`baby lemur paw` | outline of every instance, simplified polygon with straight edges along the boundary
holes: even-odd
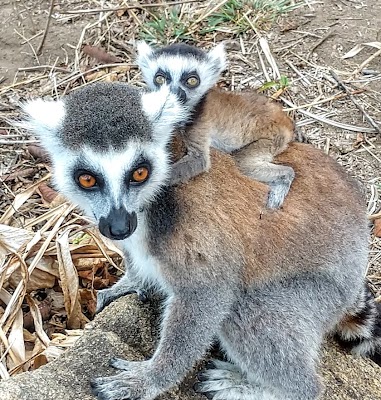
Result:
[[[290,188],[295,176],[293,169],[289,167],[284,167],[285,171],[286,171],[284,175],[269,183],[269,187],[270,187],[268,195],[267,204],[268,209],[279,209],[283,204],[285,199],[289,192]]]
[[[91,386],[94,394],[101,400],[125,400],[129,399],[134,400],[152,400],[160,393],[152,379],[152,374],[149,369],[150,361],[136,362],[132,362],[119,359],[113,359],[109,362],[114,367],[118,368],[122,366],[124,371],[118,374],[113,376],[96,378],[91,381]]]

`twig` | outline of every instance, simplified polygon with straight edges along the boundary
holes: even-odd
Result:
[[[312,113],[302,109],[298,109],[298,113],[299,112],[309,117],[319,121],[342,129],[349,130],[354,132],[371,133],[375,133],[375,130],[370,128],[354,126],[335,121],[333,121],[329,119]],[[279,98],[286,104],[290,107],[295,107],[295,105],[290,101],[284,97],[283,96]]]
[[[327,40],[332,36],[336,34],[336,32],[337,31],[333,30],[326,35],[311,48],[307,56],[307,60],[313,52]]]
[[[37,66],[29,67],[24,67],[18,68],[18,71],[22,72],[23,71],[33,71],[42,69],[46,69],[55,70],[66,73],[70,73],[73,71],[67,70],[69,69],[54,66],[48,65],[41,65]]]
[[[381,55],[381,49],[380,49],[377,51],[360,65],[354,72],[352,75],[352,76],[356,75],[360,72],[361,72],[364,67],[369,64],[372,60],[380,55]]]
[[[42,51],[43,46],[47,36],[50,24],[52,14],[54,7],[55,3],[54,5],[55,0],[51,0],[46,23],[44,33],[39,46],[37,50],[37,54],[40,55]]]
[[[177,1],[166,3],[139,4],[132,5],[128,6],[115,7],[107,8],[89,9],[81,10],[66,10],[60,11],[60,14],[69,14],[73,15],[80,14],[89,14],[96,13],[111,12],[123,10],[143,9],[147,8],[156,7],[165,7],[184,4],[190,3],[199,2],[200,0],[183,0],[181,1]],[[201,0],[202,2],[205,0]]]
[[[15,29],[14,28],[15,33],[21,37],[25,42],[26,43],[28,44],[31,49],[36,60],[38,64],[40,64],[39,59],[37,53],[34,48],[32,44],[30,42],[31,39],[28,39],[20,33]]]
[[[377,219],[381,218],[381,212],[377,212],[379,213],[373,214],[368,216],[368,219],[372,221]]]
[[[377,124],[367,113],[364,109],[353,96],[351,92],[347,86],[343,83],[333,70],[330,70],[330,73],[335,80],[338,84],[348,95],[353,104],[361,111],[365,118],[369,123],[376,131],[376,132],[380,134],[381,132],[380,128]]]

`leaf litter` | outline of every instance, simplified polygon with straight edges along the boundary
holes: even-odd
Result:
[[[301,38],[283,44],[274,42],[271,28],[282,12],[261,1],[252,2],[235,0],[211,1],[178,1],[169,10],[149,2],[128,6],[115,0],[103,2],[71,2],[66,10],[59,6],[53,9],[51,26],[81,23],[83,27],[69,57],[67,52],[60,62],[52,60],[19,69],[13,82],[6,81],[0,89],[0,115],[3,122],[0,130],[0,376],[4,379],[23,371],[36,369],[58,357],[81,336],[86,325],[95,315],[96,291],[114,284],[123,272],[122,252],[112,242],[102,237],[91,222],[51,187],[49,156],[27,132],[8,122],[19,118],[18,102],[37,96],[60,97],[82,86],[99,81],[120,81],[143,87],[140,74],[134,61],[133,41],[139,38],[162,44],[185,40],[192,44],[210,48],[216,41],[225,40],[230,64],[219,85],[229,90],[255,89],[283,102],[285,108],[296,120],[298,127],[306,129],[311,142],[337,158],[351,172],[351,160],[365,153],[372,159],[376,158],[373,127],[365,122],[343,121],[334,104],[351,105],[350,96],[341,90],[329,76],[330,69],[317,63],[313,53],[331,37],[327,34],[321,35],[317,32],[301,31],[300,23],[288,22],[287,27],[279,26],[279,32],[300,32]],[[378,56],[375,52],[352,71],[335,70],[348,87],[351,96],[356,96],[367,111],[373,111],[370,96],[379,96],[368,88],[381,75],[367,66]],[[381,295],[381,271],[374,268],[381,259],[380,219],[378,194],[380,182],[376,179],[369,184],[368,199],[369,219],[375,223],[370,262],[372,284],[377,294]],[[343,55],[343,59],[356,59],[368,49],[380,50],[378,41],[361,41]],[[330,138],[321,133],[321,125],[340,131],[337,137],[349,139],[348,152],[337,151]],[[275,0],[270,4],[277,4],[285,13],[295,8],[313,10],[315,2]],[[294,46],[303,43],[307,37],[316,40],[304,55],[292,53]],[[27,1],[24,6],[31,10],[34,4]],[[288,67],[287,77],[281,59]],[[46,9],[41,8],[40,13],[46,15]],[[51,39],[47,31],[46,44]],[[372,73],[361,73],[368,68]]]

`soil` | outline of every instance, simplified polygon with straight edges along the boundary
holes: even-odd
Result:
[[[45,0],[31,1],[15,0],[0,0],[0,42],[1,55],[0,68],[0,78],[4,76],[3,85],[10,85],[13,81],[18,68],[22,68],[40,65],[49,65],[66,66],[68,62],[74,56],[74,49],[78,42],[79,37],[86,23],[84,18],[72,17],[63,20],[55,14],[60,10],[60,6],[56,6],[53,13],[49,33],[40,55],[35,54],[41,41],[48,16],[49,2]],[[70,2],[66,1],[65,8],[69,8]]]

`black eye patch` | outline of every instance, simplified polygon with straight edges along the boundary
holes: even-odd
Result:
[[[162,85],[158,82],[157,78],[159,77],[163,77],[165,80],[167,85],[168,84],[172,82],[172,78],[169,72],[167,71],[162,70],[164,69],[159,68],[156,73],[154,77],[154,82],[155,86],[159,87]]]
[[[198,78],[199,79],[200,79],[199,74],[196,70],[191,70],[193,71],[184,72],[181,76],[181,81],[186,81],[189,77],[194,76]]]

